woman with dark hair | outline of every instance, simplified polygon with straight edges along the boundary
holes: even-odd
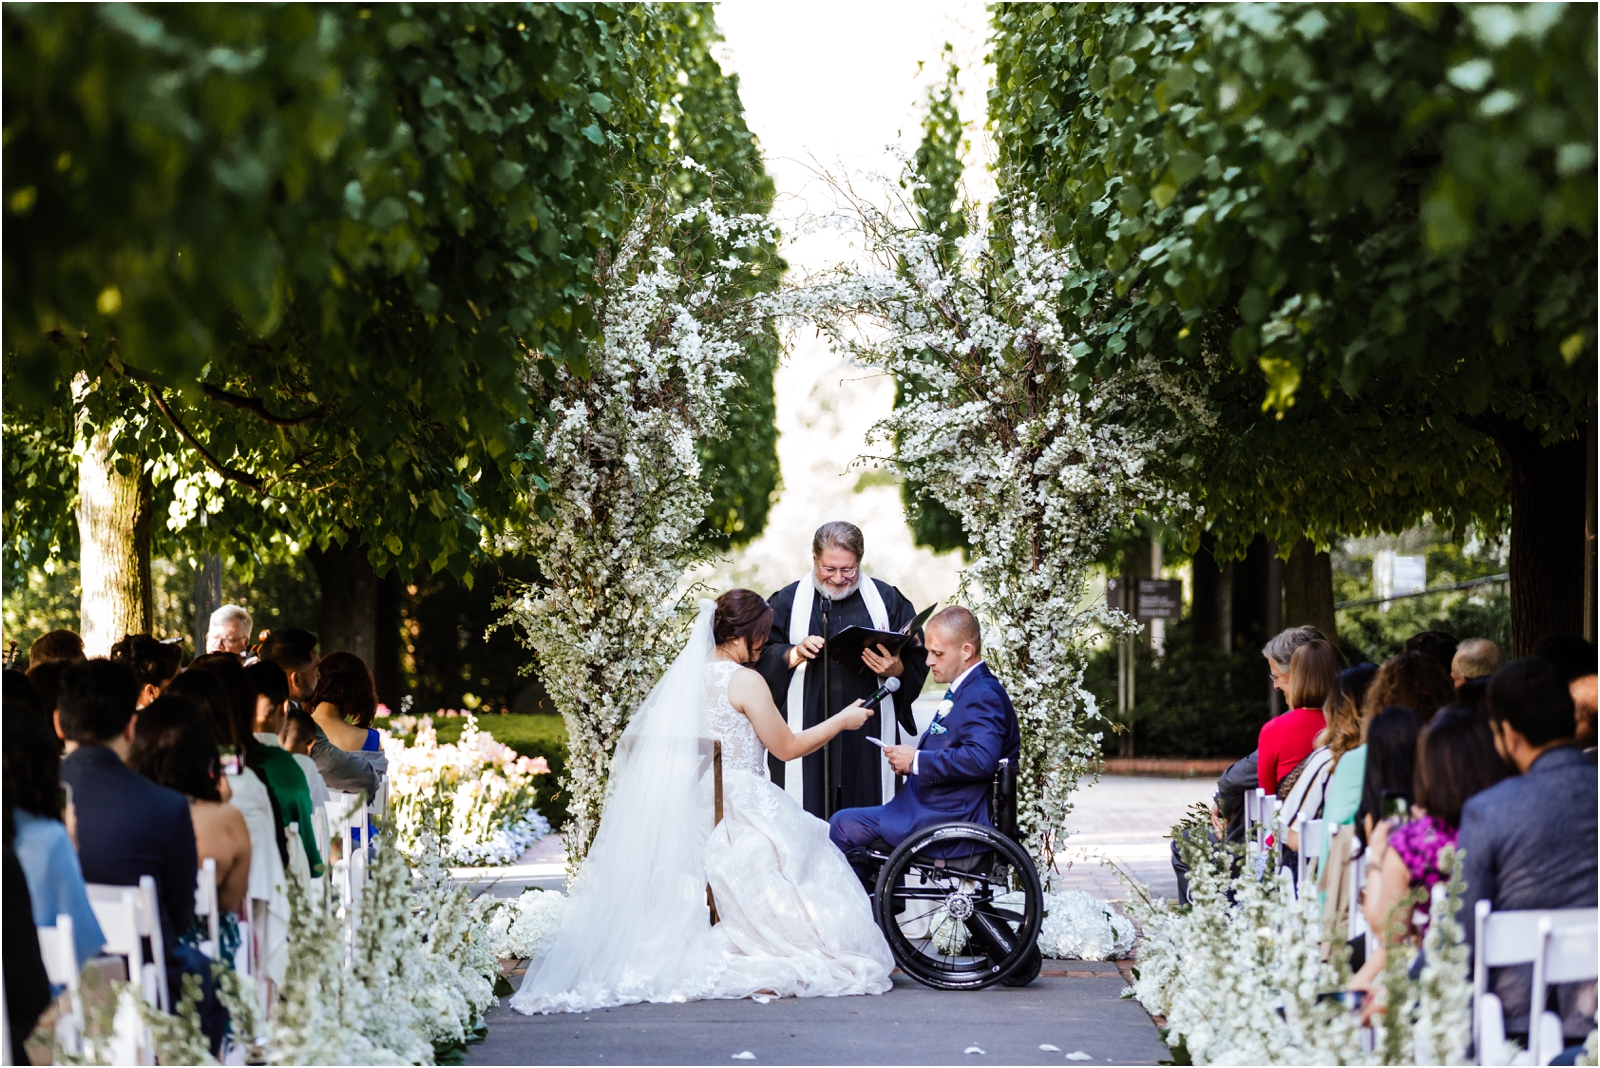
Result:
[[[9,703],[3,710],[3,785],[5,806],[12,814],[13,849],[26,877],[34,925],[55,927],[57,914],[71,915],[78,958],[81,962],[100,952],[104,939],[87,896],[85,882],[69,826],[73,823],[70,803],[59,777],[60,755],[58,740],[42,718],[27,714]]]
[[[1417,739],[1424,724],[1422,718],[1412,709],[1401,706],[1391,706],[1374,715],[1366,725],[1367,756],[1365,765],[1361,799],[1355,818],[1356,835],[1371,849],[1379,849],[1386,834],[1385,819],[1395,812],[1407,810],[1413,799],[1413,778]]]
[[[1390,659],[1381,666],[1368,689],[1363,705],[1363,717],[1369,719],[1385,707],[1398,706],[1412,709],[1426,721],[1439,708],[1454,702],[1456,691],[1448,671],[1433,658],[1420,652],[1407,652]]]
[[[379,731],[371,727],[378,703],[373,675],[360,656],[336,650],[319,661],[319,680],[309,704],[312,717],[331,742],[340,749],[353,752],[381,752],[381,737]]]
[[[183,651],[180,642],[161,642],[147,634],[131,634],[112,645],[109,658],[114,661],[124,663],[131,667],[141,688],[136,707],[142,709],[160,696],[166,686],[178,675],[181,668]]]
[[[1417,735],[1413,784],[1415,801],[1409,818],[1392,818],[1384,823],[1388,834],[1373,833],[1363,910],[1370,929],[1382,933],[1392,921],[1391,913],[1412,888],[1428,891],[1451,874],[1440,858],[1443,851],[1456,845],[1462,807],[1470,797],[1498,782],[1510,773],[1497,751],[1491,731],[1482,717],[1466,706],[1442,707]],[[1350,981],[1350,989],[1371,990],[1383,968],[1384,952],[1381,938],[1379,947]],[[1418,909],[1415,920],[1404,916],[1408,937],[1419,939],[1426,933],[1426,913]]]
[[[231,803],[231,777],[223,772],[212,720],[191,701],[178,696],[161,696],[138,714],[128,765],[155,783],[179,791],[189,798],[198,858],[215,860],[220,913],[218,960],[230,964],[240,944],[238,916],[246,910],[253,846],[244,817]],[[181,943],[197,947],[208,933],[204,920],[198,915],[188,931],[178,934]]]
[[[829,827],[768,777],[767,752],[787,761],[814,752],[843,731],[861,728],[872,714],[860,700],[798,734],[790,729],[761,674],[749,668],[770,634],[770,610],[754,592],[736,589],[702,605],[686,646],[634,713],[619,743],[600,824],[553,941],[532,965],[509,1005],[520,1013],[567,1012],[639,1001],[662,1002],[769,995],[828,996],[881,993],[890,989],[893,960],[861,883],[829,836]],[[711,826],[712,784],[701,741],[721,745],[723,819]],[[719,922],[709,926],[702,886],[709,890]]]
[[[1260,787],[1269,793],[1276,793],[1279,781],[1311,753],[1316,738],[1327,726],[1322,708],[1338,672],[1346,666],[1343,656],[1329,641],[1317,639],[1299,646],[1292,654],[1284,692],[1291,710],[1269,721],[1261,728],[1258,739],[1258,775]]]

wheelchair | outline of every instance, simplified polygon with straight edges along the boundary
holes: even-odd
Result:
[[[1024,987],[1038,977],[1043,960],[1037,942],[1043,915],[1043,898],[1038,870],[1016,837],[1016,763],[1003,758],[990,786],[989,808],[994,828],[961,821],[926,827],[895,848],[880,840],[850,853],[850,860],[867,883],[875,917],[901,970],[924,985],[943,990],[976,990],[995,984]]]

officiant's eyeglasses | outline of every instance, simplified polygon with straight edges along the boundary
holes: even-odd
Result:
[[[859,567],[847,567],[841,568],[824,566],[819,569],[824,576],[830,578],[837,576],[847,579],[853,579],[859,574]]]

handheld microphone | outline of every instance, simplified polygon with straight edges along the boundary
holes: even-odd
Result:
[[[896,677],[887,677],[880,686],[864,703],[865,707],[875,707],[886,697],[898,691],[901,687],[900,679]]]

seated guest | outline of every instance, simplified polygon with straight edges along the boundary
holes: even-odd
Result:
[[[1435,630],[1427,630],[1414,635],[1406,641],[1403,649],[1403,653],[1417,653],[1432,659],[1448,673],[1458,646],[1457,640],[1446,632]]]
[[[291,753],[308,755],[317,735],[317,727],[311,716],[299,707],[291,709],[286,716],[280,739],[282,746]]]
[[[37,693],[26,675],[21,671],[13,669],[4,669],[3,674],[3,699],[5,704],[17,712],[28,711],[43,720],[46,716],[40,705]]]
[[[197,659],[168,691],[189,698],[210,715],[225,756],[230,752],[241,756],[230,780],[236,805],[259,837],[266,835],[282,865],[292,864],[285,835],[291,822],[299,824],[302,847],[310,837],[311,847],[305,851],[313,872],[319,870],[309,796],[297,769],[281,751],[265,749],[249,731],[254,711],[239,712],[240,688],[248,688],[239,659],[231,654],[210,654]],[[277,789],[279,774],[288,779],[283,790]]]
[[[1322,709],[1337,673],[1346,666],[1343,657],[1333,645],[1325,640],[1312,640],[1294,651],[1284,690],[1290,711],[1267,722],[1261,729],[1258,739],[1258,774],[1260,787],[1270,793],[1276,793],[1279,781],[1311,753],[1315,738],[1327,726]]]
[[[1426,720],[1439,708],[1456,700],[1456,691],[1448,672],[1437,660],[1418,652],[1405,652],[1387,661],[1379,668],[1368,689],[1363,702],[1363,714],[1368,720],[1381,709],[1393,706],[1409,708]]]
[[[1467,681],[1492,675],[1503,667],[1506,661],[1504,653],[1496,643],[1487,639],[1477,638],[1465,640],[1458,646],[1450,667],[1452,682],[1458,690]]]
[[[1495,911],[1595,907],[1600,891],[1597,875],[1600,829],[1597,825],[1597,778],[1594,764],[1574,745],[1575,717],[1569,689],[1555,669],[1541,658],[1517,659],[1493,677],[1488,690],[1488,718],[1499,753],[1518,772],[1465,802],[1458,841],[1464,853],[1464,891],[1460,914],[1469,944],[1476,934],[1472,920],[1477,900],[1488,900]],[[1531,966],[1494,969],[1488,982],[1503,1004],[1507,1032],[1528,1032]],[[1558,986],[1555,992],[1566,1038],[1580,1042],[1591,1029],[1596,1005],[1594,983]]]
[[[1214,840],[1238,843],[1244,839],[1244,794],[1259,786],[1259,752],[1253,752],[1229,767],[1220,778],[1209,809]],[[1289,667],[1294,651],[1307,642],[1324,639],[1322,632],[1314,626],[1304,625],[1282,631],[1262,647],[1262,655],[1267,660],[1273,689],[1282,692],[1287,684]],[[1188,901],[1186,868],[1175,840],[1170,849],[1181,901]]]
[[[201,1026],[216,1052],[227,1027],[227,1015],[217,1001],[208,959],[178,941],[177,935],[192,924],[198,858],[188,800],[180,792],[152,783],[127,766],[136,726],[139,684],[128,666],[108,660],[92,660],[76,664],[63,675],[57,717],[65,737],[79,745],[62,763],[62,780],[72,790],[82,871],[87,882],[136,887],[143,875],[155,879],[170,991],[181,991],[184,974],[196,974],[202,981]]]
[[[67,816],[60,776],[60,756],[57,740],[42,718],[17,713],[9,706],[4,711],[4,793],[7,809],[12,812],[15,853],[26,875],[35,926],[54,927],[59,913],[73,917],[77,958],[82,962],[100,952],[104,939],[88,898],[78,856],[65,822]]]
[[[215,730],[208,717],[184,697],[164,697],[147,706],[138,716],[128,765],[153,782],[184,794],[189,800],[198,857],[215,861],[219,909],[219,959],[230,962],[240,946],[238,915],[245,910],[250,875],[252,844],[243,816],[231,803],[228,778],[221,769]],[[187,930],[179,934],[182,943],[196,947],[208,936],[207,923],[197,915]]]
[[[34,641],[29,650],[29,670],[49,661],[59,661],[80,662],[85,659],[83,642],[80,636],[69,630],[55,630],[47,633]]]
[[[290,745],[283,737],[289,714],[288,685],[285,675],[275,663],[257,660],[245,669],[246,677],[255,691],[255,710],[254,735],[256,740],[269,749],[282,749],[290,753],[300,770],[309,789],[313,807],[320,809],[327,807],[328,791],[309,753],[316,734],[314,724],[305,732],[303,745]],[[297,713],[309,723],[311,718],[298,708]]]
[[[259,659],[276,663],[283,671],[287,680],[292,704],[304,705],[311,701],[319,680],[319,665],[315,638],[303,630],[284,628],[271,632],[262,645]],[[348,752],[332,744],[319,726],[310,754],[327,788],[348,793],[361,793],[370,798],[376,795],[379,777],[371,764],[356,752]]]
[[[210,617],[205,645],[207,654],[226,653],[241,657],[247,652],[253,622],[248,612],[240,606],[227,604],[216,609]]]
[[[345,751],[360,752],[381,774],[386,768],[379,731],[371,726],[378,705],[373,675],[361,658],[349,652],[333,652],[322,659],[319,668],[319,681],[310,704],[312,718],[331,742]]]
[[[0,879],[0,896],[8,905],[3,911],[4,921],[0,928],[0,953],[3,957],[3,972],[8,1046],[4,1051],[10,1065],[32,1064],[26,1044],[51,1002],[53,996],[31,917],[33,911],[26,876],[13,850],[11,813],[8,800],[0,814],[0,823],[3,827],[3,875]]]
[[[1596,666],[1596,648],[1592,643],[1573,635],[1556,635],[1543,640],[1534,654],[1553,665],[1559,677],[1567,683],[1574,705],[1577,726],[1574,738],[1579,747],[1592,752],[1596,744],[1597,685]]]
[[[1378,669],[1374,664],[1366,663],[1342,671],[1336,678],[1324,710],[1329,720],[1329,738],[1345,738],[1349,748],[1337,757],[1325,790],[1322,813],[1324,821],[1337,825],[1348,825],[1353,822],[1360,800],[1365,774],[1367,747],[1362,738],[1362,708],[1365,695]],[[1336,721],[1342,725],[1337,732],[1333,726]],[[1353,738],[1346,735],[1353,725]]]
[[[1360,802],[1354,820],[1357,836],[1370,849],[1381,850],[1387,833],[1384,820],[1398,812],[1407,811],[1413,798],[1413,777],[1417,739],[1423,725],[1423,719],[1413,710],[1400,706],[1389,706],[1371,718],[1365,727],[1367,749]]]
[[[61,674],[75,662],[71,661],[47,661],[28,670],[26,677],[36,697],[37,705],[56,737],[58,746],[63,742],[59,731],[54,728]]]
[[[142,687],[136,706],[141,709],[155,700],[180,671],[183,653],[181,645],[175,642],[161,642],[146,634],[126,635],[111,647],[110,659],[130,666]]]
[[[1282,812],[1282,824],[1288,828],[1285,838],[1290,850],[1299,850],[1299,829],[1307,821],[1320,818],[1327,819],[1326,807],[1333,775],[1348,761],[1359,764],[1361,768],[1345,779],[1354,785],[1345,789],[1348,794],[1359,797],[1360,772],[1364,770],[1365,752],[1352,762],[1352,756],[1359,747],[1361,732],[1359,694],[1376,669],[1373,665],[1361,665],[1340,672],[1335,678],[1323,707],[1327,727],[1315,738],[1316,746],[1303,763],[1298,779],[1287,795]],[[1356,801],[1348,800],[1349,815],[1353,819]]]
[[[1393,921],[1405,925],[1408,938],[1419,941],[1426,929],[1426,911],[1417,910],[1418,921],[1414,926],[1410,915],[1394,917],[1393,912],[1413,887],[1428,891],[1451,875],[1439,858],[1443,849],[1456,846],[1462,808],[1467,799],[1498,783],[1507,773],[1487,724],[1469,708],[1448,706],[1438,712],[1417,736],[1414,776],[1415,804],[1407,816],[1388,819],[1382,848],[1371,853],[1362,911],[1371,930],[1382,933]],[[1348,987],[1372,992],[1383,970],[1385,955],[1381,940]]]

